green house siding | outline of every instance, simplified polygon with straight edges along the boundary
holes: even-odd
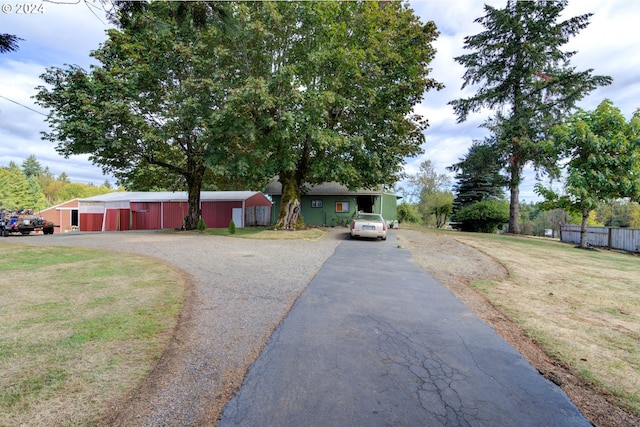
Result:
[[[397,196],[393,194],[389,194],[385,193],[379,198],[382,204],[380,212],[385,220],[390,222],[396,220],[397,210]]]
[[[306,195],[301,197],[301,214],[305,223],[309,225],[328,226],[348,225],[358,210],[371,211],[375,213],[381,213],[385,220],[390,222],[396,220],[396,205],[397,197],[392,194],[373,195],[351,194],[349,195],[330,196],[328,195]],[[273,195],[273,209],[272,216],[274,225],[277,219],[280,206],[281,195]]]
[[[351,196],[303,196],[301,201],[303,218],[306,223],[312,225],[325,225],[330,226],[345,225],[349,223],[351,219],[357,211],[357,202],[355,197]]]

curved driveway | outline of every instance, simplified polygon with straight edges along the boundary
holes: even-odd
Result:
[[[224,409],[219,426],[591,426],[560,389],[537,373],[526,360],[430,275],[413,262],[409,252],[399,248],[392,232],[386,242],[344,240],[344,231],[336,230],[319,241],[268,241],[202,236],[197,234],[126,232],[6,238],[6,242],[16,243],[81,246],[148,255],[170,262],[191,275],[192,283],[176,336],[144,388],[125,406],[113,409],[117,414],[109,424],[127,426],[214,426],[222,407],[242,383],[242,387]]]
[[[291,306],[344,237],[344,229],[333,231],[318,241],[245,239],[204,235],[196,233],[132,232],[86,233],[63,233],[45,236],[14,236],[0,239],[1,243],[55,246],[77,246],[128,253],[147,255],[167,262],[181,269],[191,277],[184,310],[173,339],[154,371],[132,398],[124,405],[113,408],[113,415],[106,421],[109,426],[214,426],[222,407],[241,384],[245,373]]]
[[[591,426],[562,391],[544,378],[518,353],[438,282],[413,262],[409,252],[399,248],[392,234],[386,242],[364,241],[344,241],[311,282],[274,334],[267,346],[251,367],[239,392],[226,406],[219,426],[425,426]]]

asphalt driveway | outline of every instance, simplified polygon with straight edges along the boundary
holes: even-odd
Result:
[[[395,237],[391,232],[386,242],[344,240],[325,263],[271,337],[267,345],[252,365],[239,391],[224,408],[219,426],[573,426],[592,426],[558,387],[544,378],[519,354],[450,292],[412,261],[410,252],[398,247]]]

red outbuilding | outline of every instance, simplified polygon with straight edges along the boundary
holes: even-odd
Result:
[[[80,231],[111,231],[172,229],[181,227],[188,211],[188,200],[186,192],[116,192],[79,200],[78,203]],[[271,209],[272,203],[262,192],[242,191],[219,191],[217,192],[201,192],[200,206],[203,220],[208,228],[227,228],[232,218],[237,228],[249,226],[271,226]]]
[[[36,216],[44,218],[48,222],[55,224],[54,231],[56,233],[63,232],[67,232],[78,229],[79,223],[78,199],[74,199],[64,203],[50,207],[35,214]]]

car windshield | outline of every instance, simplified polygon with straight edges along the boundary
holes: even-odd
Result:
[[[374,221],[382,221],[382,219],[380,215],[374,214],[358,214],[356,218],[357,220]]]

